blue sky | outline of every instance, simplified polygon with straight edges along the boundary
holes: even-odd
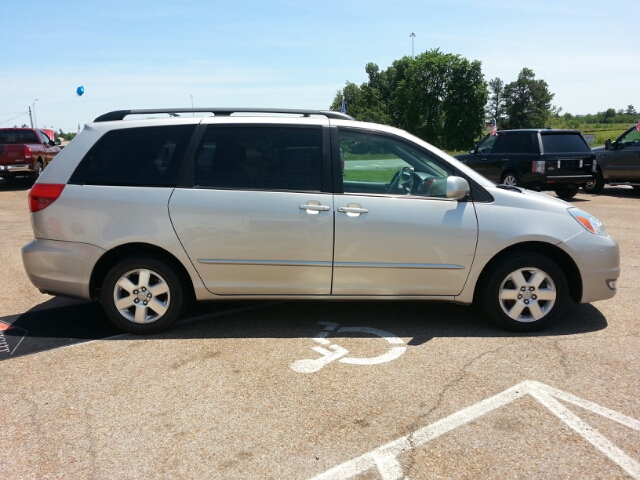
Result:
[[[367,80],[364,66],[371,61],[384,70],[395,60],[412,53],[411,32],[415,32],[415,54],[435,48],[481,62],[486,81],[499,76],[506,84],[516,79],[523,66],[533,70],[537,78],[546,80],[555,97],[552,103],[573,114],[593,113],[610,108],[625,108],[631,103],[640,111],[640,47],[636,44],[640,10],[637,0],[590,1],[540,0],[520,1],[432,0],[302,1],[282,0],[84,1],[26,1],[0,1],[0,128],[30,122],[26,115],[13,119],[34,104],[38,126],[74,131],[81,125],[110,110],[137,108],[188,107],[192,100],[195,107],[268,107],[326,109],[347,80],[359,84]],[[78,98],[74,91],[83,84],[86,93]]]

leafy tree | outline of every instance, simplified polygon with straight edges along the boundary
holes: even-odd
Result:
[[[628,105],[626,110],[625,113],[625,114],[630,115],[638,115],[634,106],[630,104],[631,105]]]
[[[551,101],[555,95],[549,92],[547,83],[543,80],[536,80],[534,72],[527,68],[523,68],[516,81],[508,84],[504,87],[505,107],[507,118],[505,127],[510,129],[525,128],[540,128],[546,125],[551,114]]]
[[[484,112],[484,107],[487,102],[487,89],[479,61],[470,61],[458,55],[445,54],[436,49],[421,54],[413,58],[407,57],[397,60],[386,71],[380,71],[377,65],[370,63],[365,67],[370,80],[359,87],[350,83],[334,98],[331,109],[339,110],[343,94],[347,102],[347,113],[359,120],[369,120],[389,124],[406,130],[442,148],[453,150],[468,148],[482,132]]]
[[[491,122],[495,119],[500,124],[500,118],[504,116],[505,112],[504,83],[500,78],[496,77],[488,82],[488,88],[490,93],[489,97],[489,101],[485,109],[485,113],[488,121]]]

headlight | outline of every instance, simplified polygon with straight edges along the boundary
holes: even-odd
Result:
[[[607,233],[603,223],[594,216],[582,210],[573,207],[568,209],[568,211],[585,229],[591,233],[596,234],[602,236],[607,236]]]

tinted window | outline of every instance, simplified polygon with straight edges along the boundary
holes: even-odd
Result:
[[[498,135],[487,135],[478,145],[476,151],[477,153],[486,154],[491,153],[492,149]]]
[[[628,132],[624,135],[622,137],[617,143],[621,146],[627,147],[636,146],[640,146],[640,131],[634,127]]]
[[[545,153],[559,153],[582,152],[590,152],[590,149],[581,134],[576,134],[562,133],[560,134],[542,134],[542,141]]]
[[[0,130],[0,144],[12,144],[35,143],[40,143],[34,131],[30,130]]]
[[[537,138],[537,132],[519,132],[503,133],[499,132],[491,153],[537,154],[540,153]]]
[[[320,128],[272,127],[243,127],[209,127],[201,143],[196,159],[194,184],[198,186],[220,188],[238,188],[272,190],[321,191],[321,167],[322,163],[321,146],[322,133]]]
[[[341,163],[343,170],[343,189],[345,193],[366,193],[395,195],[411,195],[444,197],[446,190],[446,178],[454,173],[452,168],[411,145],[395,138],[383,135],[358,131],[340,130],[339,136],[340,140]]]
[[[84,184],[130,186],[176,186],[181,161],[195,126],[189,125],[178,125],[176,126],[162,126],[112,130],[99,139],[82,160],[70,179],[70,183]]]

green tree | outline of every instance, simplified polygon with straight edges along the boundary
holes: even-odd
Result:
[[[625,114],[630,115],[637,115],[637,113],[635,107],[631,104],[627,106],[627,110],[626,108]]]
[[[517,80],[505,86],[504,91],[506,119],[505,127],[510,129],[525,128],[540,128],[546,126],[552,113],[551,108],[551,101],[555,95],[548,91],[548,84],[543,80],[536,80],[534,72],[526,67],[519,74]]]
[[[370,63],[365,67],[370,80],[359,87],[350,83],[337,93],[331,106],[333,110],[339,110],[343,94],[347,102],[347,113],[359,120],[366,120],[389,124],[406,130],[444,149],[455,150],[468,148],[482,132],[485,106],[487,102],[487,86],[481,71],[481,62],[468,60],[459,55],[445,54],[436,49],[419,54],[415,59],[407,57],[397,60],[385,71],[380,71],[377,65]]]
[[[504,83],[500,78],[496,77],[488,82],[489,96],[489,100],[485,109],[486,118],[490,123],[495,119],[499,125],[501,117],[503,117],[505,113]]]

